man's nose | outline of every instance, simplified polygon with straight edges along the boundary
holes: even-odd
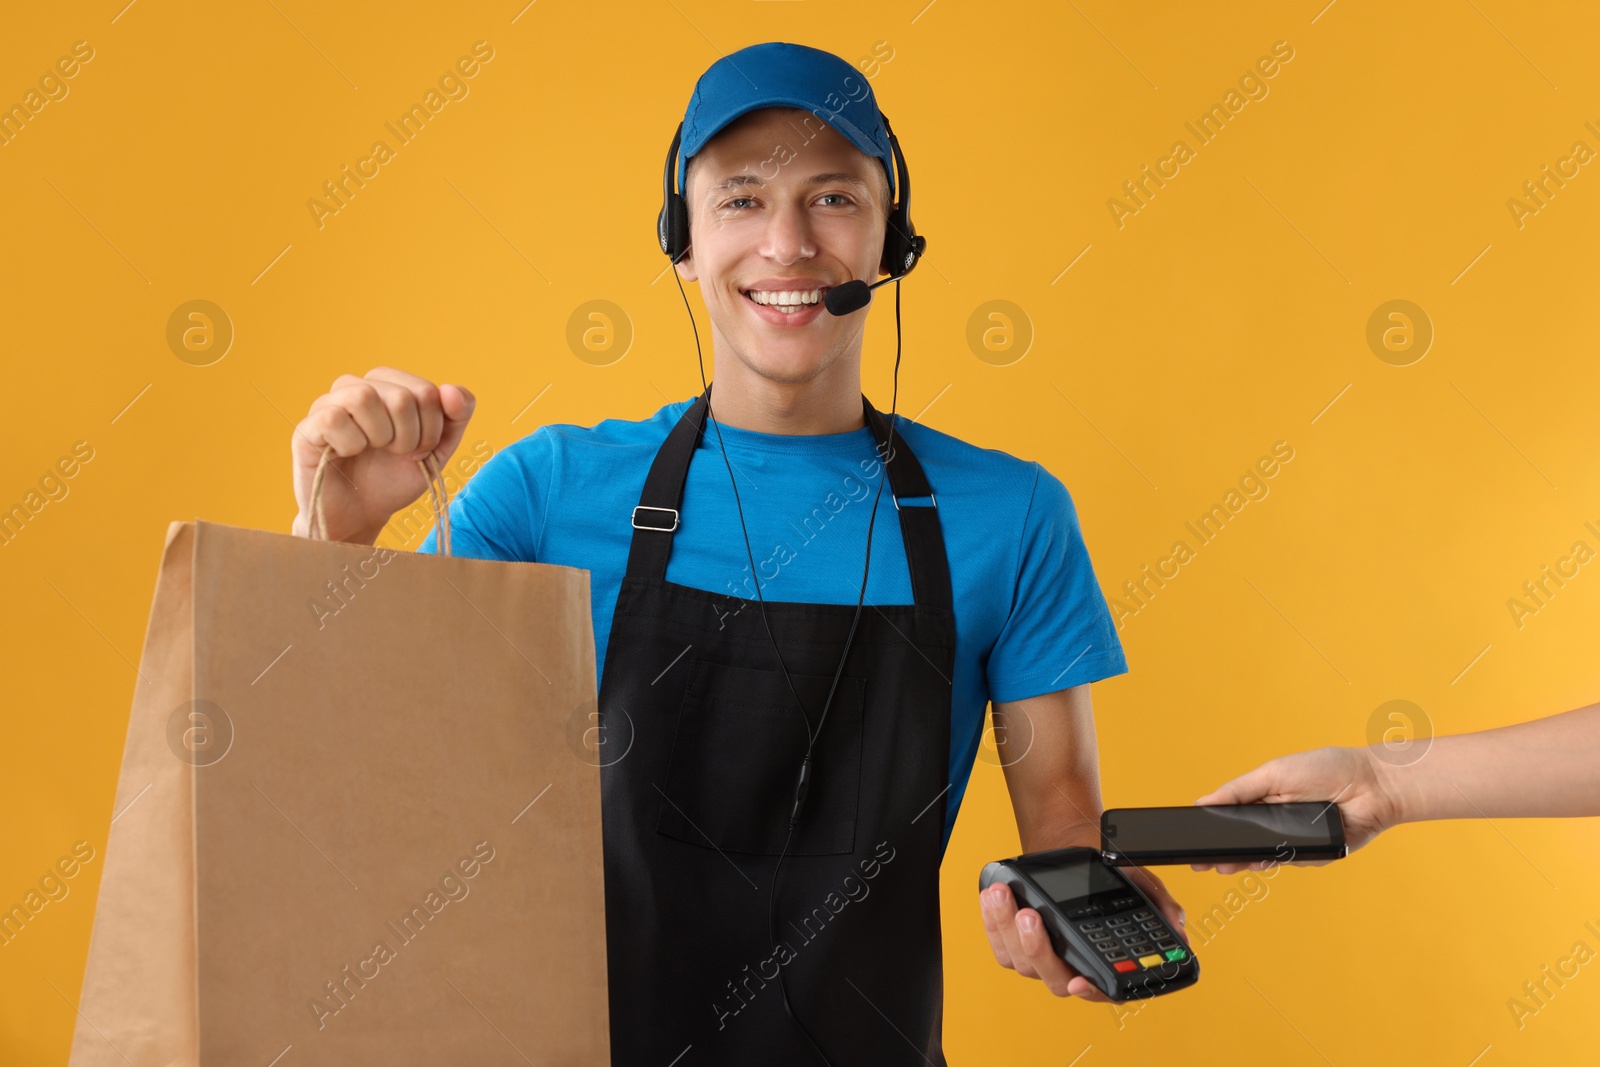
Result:
[[[788,264],[797,260],[814,256],[816,251],[814,235],[809,215],[804,204],[784,203],[774,208],[770,216],[763,255],[779,263]]]

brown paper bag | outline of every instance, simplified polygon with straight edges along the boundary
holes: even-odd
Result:
[[[406,1064],[609,1064],[599,771],[581,740],[597,709],[588,571],[566,567],[435,557],[195,522],[170,525],[137,681],[71,1057],[71,1067]],[[448,551],[448,507],[438,478],[441,551]]]

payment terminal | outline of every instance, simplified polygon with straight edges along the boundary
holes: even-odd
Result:
[[[1199,975],[1199,961],[1142,890],[1092,848],[1076,847],[1034,853],[988,863],[980,873],[980,893],[996,882],[1007,882],[1019,908],[1030,907],[1039,913],[1057,954],[1116,1003],[1169,993],[1196,983]]]

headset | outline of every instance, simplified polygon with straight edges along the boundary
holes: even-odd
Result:
[[[897,281],[912,270],[926,249],[926,239],[917,235],[910,217],[911,189],[909,172],[898,142],[887,117],[880,114],[896,161],[897,184],[893,192],[899,199],[887,219],[884,249],[880,267],[882,273],[894,276],[883,281]],[[659,245],[675,265],[690,251],[689,212],[684,190],[675,189],[677,156],[681,143],[682,125],[681,121],[674,135],[666,159],[663,176],[663,206],[658,217],[657,229]]]
[[[895,315],[897,338],[892,401],[881,475],[869,520],[862,583],[849,634],[815,730],[811,730],[768,621],[759,573],[755,565],[733,471],[708,396],[707,415],[715,431],[729,475],[766,632],[808,734],[807,750],[799,768],[786,840],[774,871],[768,911],[769,938],[777,945],[775,896],[783,865],[807,795],[813,749],[823,727],[859,622],[870,568],[872,533],[884,483],[888,480],[887,463],[892,459],[901,350],[899,281],[912,271],[926,250],[926,239],[916,234],[910,218],[911,181],[905,159],[887,117],[880,113],[896,164],[898,199],[887,218],[880,272],[891,276],[870,284],[856,279],[828,291],[824,302],[829,313],[839,317],[868,306],[872,289],[892,281],[896,283]],[[675,173],[682,132],[680,121],[668,151],[663,174],[663,205],[657,220],[658,242],[674,266],[690,252],[689,209],[683,190],[675,189]],[[824,1064],[832,1064],[793,1009],[780,967],[778,981],[788,1017]],[[694,331],[703,390],[709,394],[697,325],[677,271],[673,271]]]

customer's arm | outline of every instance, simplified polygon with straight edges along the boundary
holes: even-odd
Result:
[[[1351,850],[1359,848],[1388,827],[1404,822],[1471,817],[1560,817],[1600,815],[1600,703],[1546,718],[1476,733],[1435,737],[1420,757],[1404,765],[1387,758],[1382,744],[1360,748],[1328,747],[1276,758],[1196,800],[1199,805],[1337,799]],[[1216,865],[1222,874],[1244,869],[1243,864]]]

